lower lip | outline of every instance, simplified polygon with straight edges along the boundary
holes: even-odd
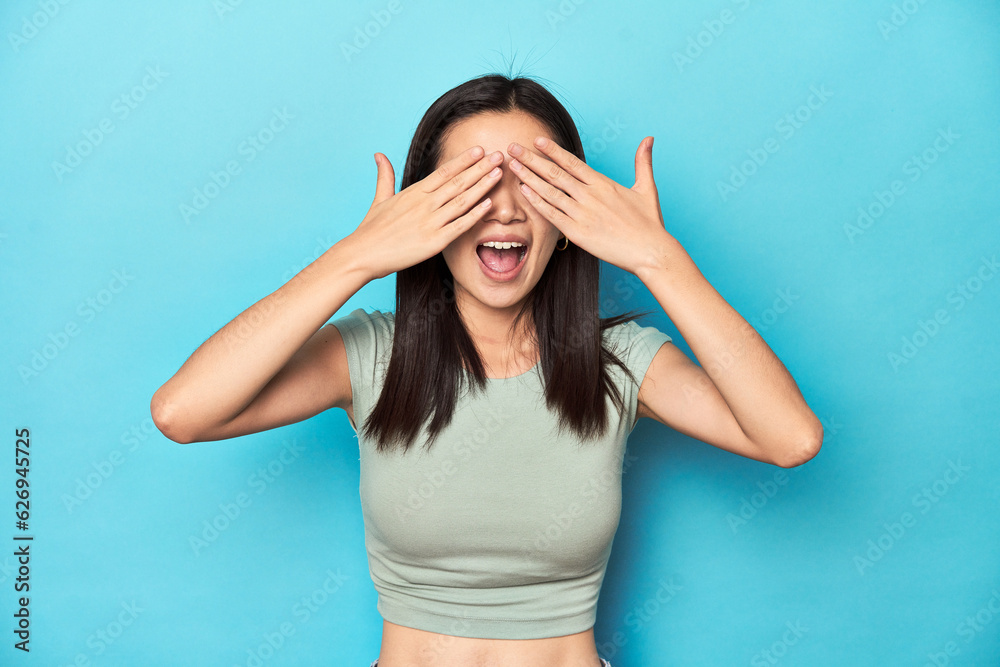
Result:
[[[530,247],[528,247],[523,258],[518,265],[509,271],[500,273],[494,271],[484,264],[477,251],[474,251],[477,257],[477,261],[483,272],[488,278],[496,282],[506,282],[513,281],[519,274],[526,263],[527,258],[530,253]]]

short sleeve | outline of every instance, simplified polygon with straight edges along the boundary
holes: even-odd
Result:
[[[359,425],[364,423],[378,397],[392,347],[393,327],[394,314],[376,310],[370,313],[362,309],[357,309],[346,315],[334,319],[330,322],[338,329],[344,342],[347,355],[352,393],[353,410],[355,421],[352,425],[357,433]]]
[[[638,392],[650,364],[663,343],[672,341],[671,337],[653,326],[642,326],[634,321],[628,321],[607,331],[611,351],[615,353],[635,377],[635,384],[616,367],[616,377],[620,377],[624,396],[628,410],[627,432],[631,432],[637,420]]]

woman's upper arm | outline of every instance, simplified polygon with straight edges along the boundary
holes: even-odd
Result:
[[[650,417],[682,433],[727,451],[762,462],[773,463],[763,451],[747,438],[721,393],[704,369],[693,362],[671,342],[662,345],[653,358],[640,387],[638,398],[637,417]]]
[[[192,442],[226,439],[263,431],[305,420],[332,407],[339,407],[348,412],[352,406],[352,392],[345,344],[339,331],[333,324],[327,324],[314,333],[240,413],[230,421],[196,437]]]

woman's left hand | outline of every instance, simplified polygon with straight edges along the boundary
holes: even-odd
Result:
[[[514,158],[509,164],[513,172],[523,183],[521,189],[529,203],[572,242],[596,257],[634,274],[642,268],[657,263],[666,247],[678,243],[665,229],[652,169],[652,137],[646,137],[640,144],[635,157],[636,182],[631,188],[626,188],[592,168],[576,156],[549,139],[538,136],[533,147],[543,155],[512,142],[507,151]]]

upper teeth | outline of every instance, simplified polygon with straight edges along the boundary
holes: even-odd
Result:
[[[513,247],[522,247],[524,244],[517,242],[503,242],[489,241],[481,244],[481,245],[500,249],[507,249]]]

